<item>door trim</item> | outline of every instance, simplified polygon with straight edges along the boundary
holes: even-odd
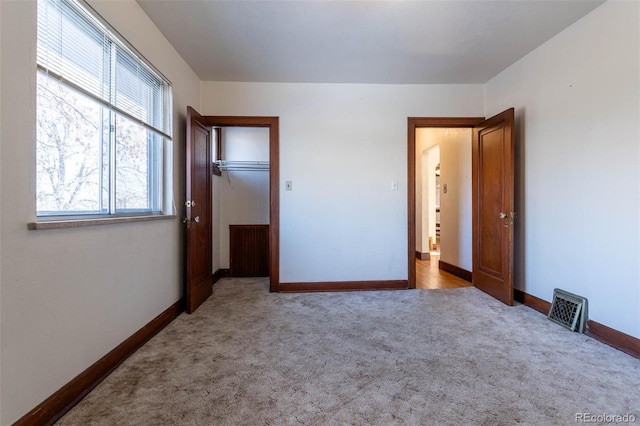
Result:
[[[408,288],[412,289],[416,289],[416,265],[415,263],[416,241],[415,231],[416,227],[416,200],[415,189],[416,185],[415,170],[415,133],[417,128],[472,128],[485,121],[485,117],[408,117],[408,150],[407,154],[408,162],[407,166],[408,174],[407,178],[408,222]]]
[[[279,262],[280,258],[279,253],[279,208],[280,204],[279,199],[279,117],[253,116],[203,116],[207,124],[213,127],[262,127],[269,128],[269,179],[270,195],[269,240],[270,262],[269,270],[270,280],[270,292],[280,292],[279,271]]]

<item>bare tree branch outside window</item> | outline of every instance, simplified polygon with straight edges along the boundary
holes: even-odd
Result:
[[[115,145],[110,145],[110,111],[94,101],[39,73],[38,77],[37,144],[37,211],[87,213],[108,211],[110,185],[115,184],[115,208],[122,210],[143,210],[152,208],[149,178],[154,159],[150,148],[160,149],[161,139],[138,124],[118,115],[115,120]],[[115,157],[110,157],[110,149],[115,149]],[[115,158],[115,165],[110,164],[110,158]],[[115,179],[111,179],[111,175],[115,169]]]
[[[76,0],[42,0],[38,2],[37,89],[37,151],[36,170],[37,212],[40,217],[54,215],[127,214],[160,212],[162,204],[163,162],[165,141],[171,141],[171,85],[129,45]]]

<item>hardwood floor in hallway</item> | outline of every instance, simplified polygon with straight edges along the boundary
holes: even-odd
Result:
[[[473,284],[447,272],[442,271],[438,267],[439,256],[435,255],[431,255],[431,260],[422,260],[416,259],[416,288],[429,289],[441,289],[467,287],[471,286]]]

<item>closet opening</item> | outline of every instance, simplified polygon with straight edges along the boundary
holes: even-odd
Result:
[[[269,128],[259,127],[221,127],[213,127],[212,138],[212,155],[214,159],[213,173],[219,176],[213,186],[213,269],[229,270],[228,275],[232,277],[262,277],[269,276],[270,255],[269,250],[270,206],[270,159]]]
[[[212,285],[230,271],[221,267],[221,241],[220,218],[223,214],[220,209],[220,187],[224,168],[228,168],[231,164],[224,164],[224,130],[213,130],[227,128],[254,128],[267,129],[268,137],[268,224],[268,255],[267,260],[270,292],[280,292],[279,273],[279,118],[260,116],[203,116],[191,107],[187,107],[186,169],[185,174],[186,187],[185,216],[182,221],[186,226],[185,257],[186,267],[185,297],[187,312],[192,314],[212,293]],[[238,161],[254,161],[246,158]]]

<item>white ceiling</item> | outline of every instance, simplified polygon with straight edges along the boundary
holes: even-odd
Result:
[[[484,83],[598,6],[602,1],[575,0],[483,1],[251,1],[137,0],[142,8],[202,80],[214,81],[413,84]]]

